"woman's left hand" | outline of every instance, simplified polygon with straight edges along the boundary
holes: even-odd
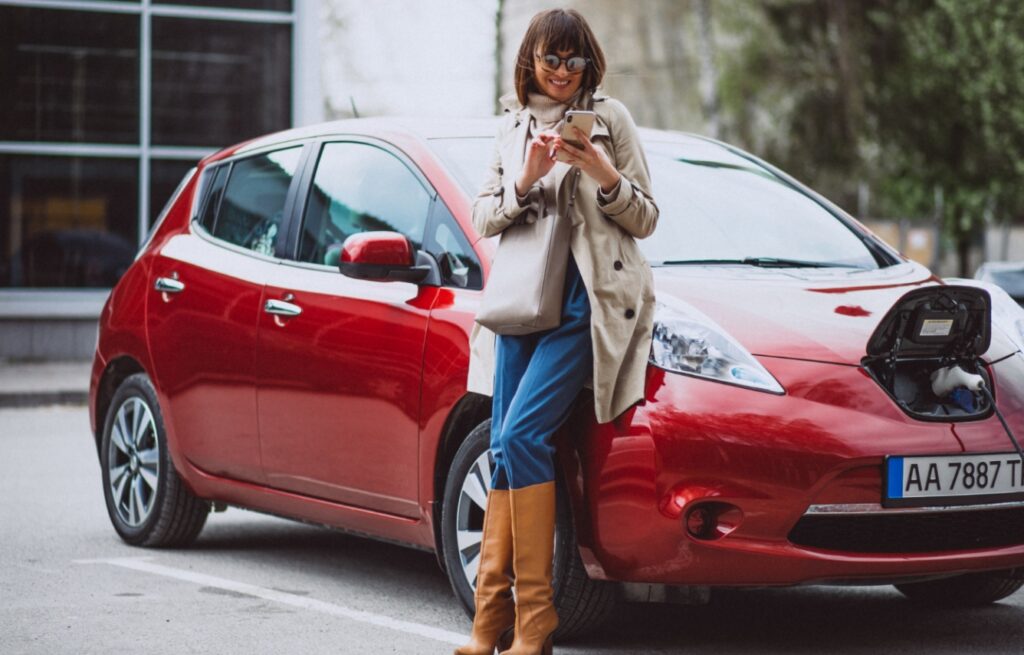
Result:
[[[604,150],[594,146],[590,140],[578,127],[574,127],[577,139],[582,144],[583,148],[577,148],[565,141],[559,136],[553,142],[553,156],[559,150],[564,151],[567,163],[580,169],[598,182],[605,193],[610,192],[618,183],[620,176],[619,171],[613,166]]]

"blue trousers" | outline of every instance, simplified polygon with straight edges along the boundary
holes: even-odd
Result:
[[[495,463],[490,484],[496,489],[516,489],[554,480],[554,448],[551,437],[569,415],[573,402],[586,381],[592,377],[593,364],[590,324],[590,303],[576,263],[570,251],[563,294],[561,324],[556,328],[525,335],[497,335],[495,350],[495,370],[490,447]]]

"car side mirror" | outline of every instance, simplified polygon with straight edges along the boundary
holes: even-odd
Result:
[[[343,243],[341,249],[339,267],[341,273],[352,278],[375,281],[400,281],[418,283],[424,280],[432,272],[428,265],[417,265],[416,250],[407,237],[399,233],[391,231],[370,231],[350,235]]]

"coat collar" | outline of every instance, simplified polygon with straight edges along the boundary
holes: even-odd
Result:
[[[505,111],[519,114],[525,110],[525,106],[520,102],[515,90],[504,95],[499,98],[499,103]],[[602,91],[598,89],[593,92],[593,99],[595,103],[606,100],[609,97]],[[585,108],[587,95],[585,93],[580,99],[580,106]]]

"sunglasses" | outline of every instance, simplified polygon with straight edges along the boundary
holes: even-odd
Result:
[[[583,71],[591,60],[581,56],[575,56],[566,58],[562,58],[554,54],[548,54],[538,57],[545,69],[553,72],[558,70],[563,61],[566,66],[566,70],[571,73],[575,73]]]

